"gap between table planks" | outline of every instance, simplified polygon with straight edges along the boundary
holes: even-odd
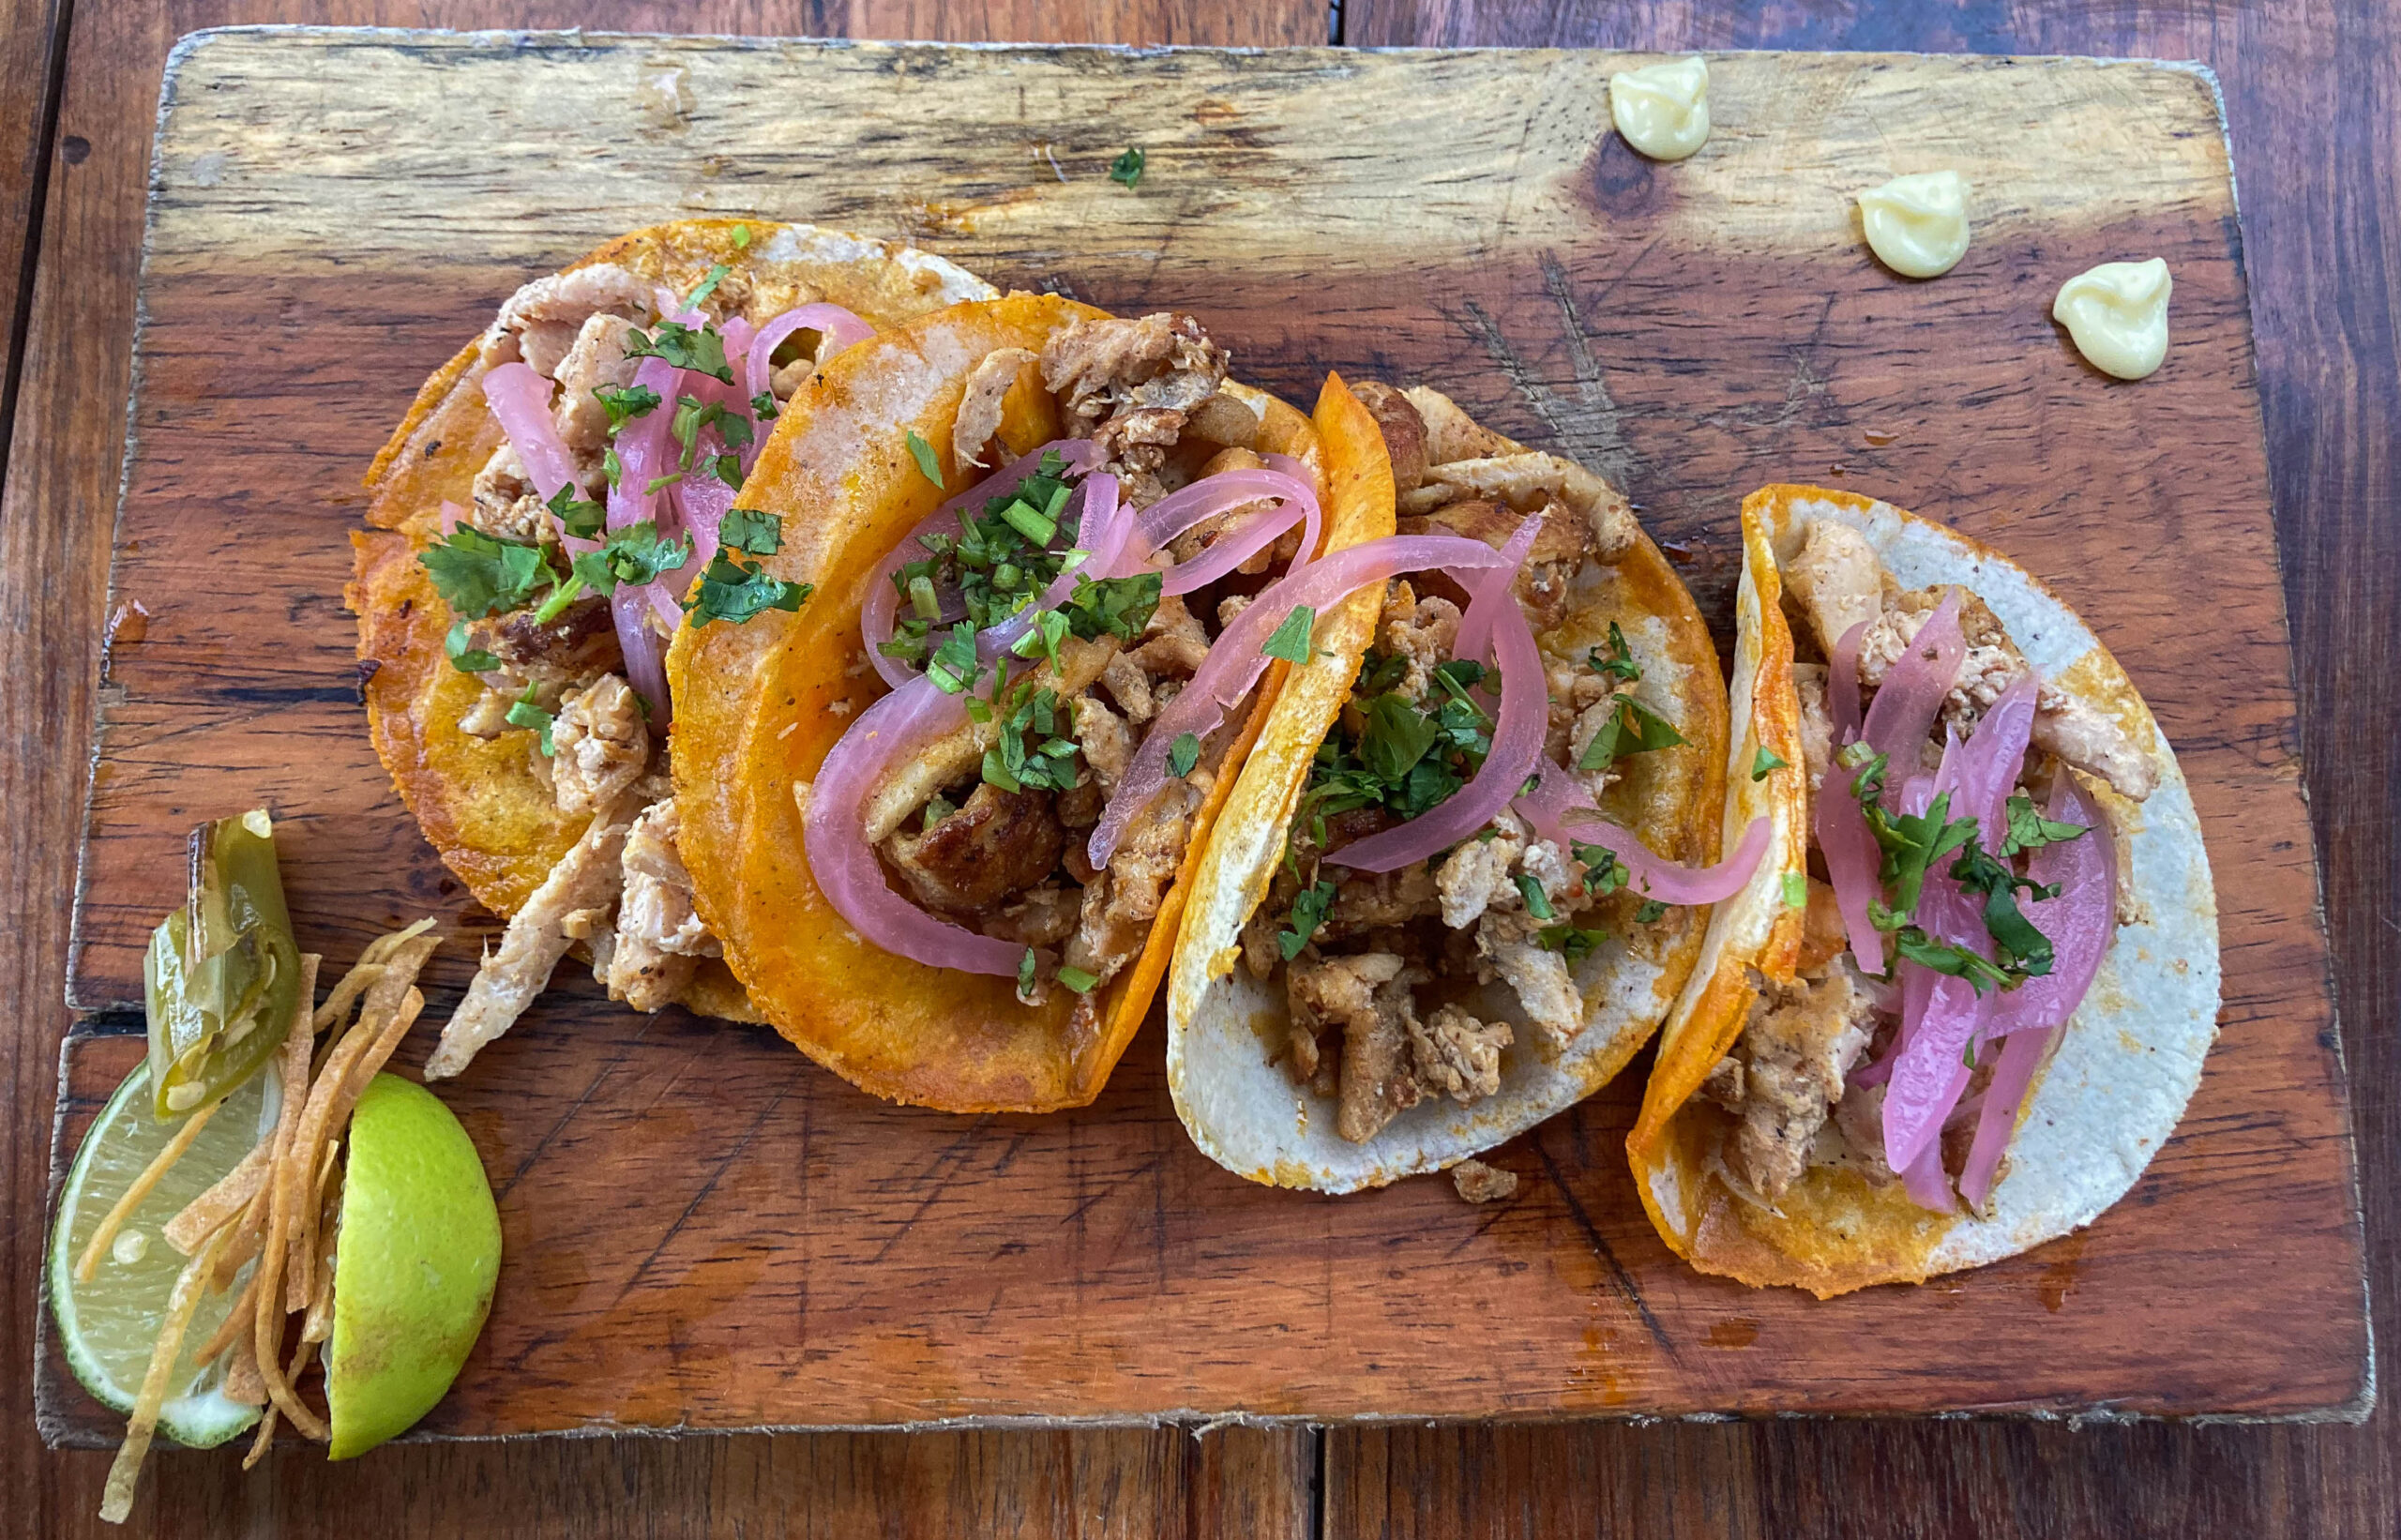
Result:
[[[2061,584],[2131,668],[2184,757],[2227,895],[2226,1033],[2183,1129],[2129,1200],[2088,1234],[1964,1280],[1825,1305],[1703,1280],[1671,1263],[1634,1207],[1620,1154],[1630,1080],[1503,1152],[1531,1188],[1503,1211],[1472,1212],[1431,1181],[1342,1203],[1246,1187],[1188,1150],[1140,1045],[1099,1107],[1065,1119],[951,1121],[868,1103],[743,1028],[628,1016],[573,990],[548,1003],[452,1094],[501,1185],[514,1262],[476,1362],[429,1426],[454,1434],[627,1426],[782,1426],[1022,1417],[1558,1415],[1618,1411],[2031,1409],[2309,1415],[2364,1404],[2360,1239],[2287,688],[2224,700],[2218,670],[2288,679],[2233,209],[2212,94],[2188,70],[2089,62],[1757,54],[1718,60],[1716,97],[1744,109],[1696,161],[1654,169],[1605,136],[1606,54],[1221,55],[278,32],[213,36],[183,53],[163,117],[117,590],[153,610],[146,639],[112,657],[73,987],[85,1006],[129,1000],[140,937],[172,899],[172,851],[193,817],[265,796],[293,817],[288,873],[303,931],[339,958],[403,913],[468,917],[375,770],[349,701],[339,554],[360,466],[415,383],[521,277],[674,208],[814,219],[921,239],[1004,282],[1065,286],[1100,304],[1191,308],[1235,345],[1240,370],[1297,396],[1322,368],[1439,383],[1502,427],[1579,456],[1630,487],[1722,620],[1735,495],[1778,476],[1857,484],[1995,541]],[[1912,151],[1976,166],[1980,246],[1940,286],[1899,285],[1860,254],[1844,195],[1895,170],[1877,115],[1913,125]],[[2175,361],[2148,386],[2112,387],[2073,359],[2044,314],[2059,276],[2133,249],[2167,255],[2179,276]],[[129,1061],[128,1044],[97,1033],[70,1044],[64,1139]],[[596,147],[590,102],[649,92],[653,132]],[[2210,572],[2225,635],[2182,625],[2186,583]],[[1129,139],[1151,150],[1144,188],[1128,195],[1099,172]],[[105,1422],[75,1397],[54,1426],[74,1438]]]

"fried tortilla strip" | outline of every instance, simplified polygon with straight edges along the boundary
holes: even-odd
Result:
[[[263,1185],[273,1155],[271,1132],[222,1178],[190,1202],[162,1228],[161,1234],[178,1253],[189,1258],[207,1236],[226,1223],[241,1216]]]
[[[464,1070],[476,1052],[505,1033],[546,986],[554,966],[572,943],[562,923],[571,914],[612,905],[623,882],[622,852],[632,820],[621,802],[596,815],[587,829],[510,921],[498,950],[486,957],[461,1003],[445,1026],[423,1073],[429,1080],[453,1077]]]
[[[154,1437],[159,1412],[171,1389],[170,1378],[192,1317],[202,1297],[204,1279],[215,1262],[221,1237],[185,1265],[171,1292],[162,1327],[129,1419],[126,1437],[107,1475],[100,1516],[106,1522],[122,1523],[128,1518],[142,1466]]]

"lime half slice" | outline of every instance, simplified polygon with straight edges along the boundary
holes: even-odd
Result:
[[[68,1174],[52,1234],[48,1264],[48,1293],[68,1366],[90,1395],[117,1412],[129,1413],[149,1365],[174,1284],[187,1261],[162,1236],[163,1226],[238,1163],[274,1124],[280,1097],[269,1089],[272,1074],[258,1075],[234,1092],[184,1155],[133,1211],[87,1284],[75,1280],[74,1264],[104,1216],[181,1125],[154,1118],[146,1063],[124,1080],[84,1139]],[[262,1411],[228,1400],[219,1392],[224,1362],[203,1370],[189,1356],[220,1327],[248,1276],[247,1266],[223,1294],[204,1294],[189,1325],[159,1421],[159,1430],[189,1447],[219,1445],[256,1423]]]
[[[423,1086],[383,1073],[367,1085],[350,1125],[350,1155],[342,1191],[332,1335],[326,1350],[331,1459],[349,1458],[408,1428],[445,1395],[476,1342],[492,1300],[503,1241],[495,1203],[476,1145],[445,1104]]]

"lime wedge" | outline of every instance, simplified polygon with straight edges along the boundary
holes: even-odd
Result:
[[[182,1125],[155,1119],[146,1063],[129,1074],[86,1135],[69,1171],[53,1231],[48,1264],[48,1294],[69,1367],[91,1396],[119,1412],[130,1412],[153,1353],[172,1288],[186,1262],[160,1233],[168,1221],[240,1161],[273,1125],[280,1101],[262,1074],[234,1091],[180,1159],[132,1212],[88,1284],[74,1279],[74,1265],[100,1221]],[[228,1400],[219,1393],[223,1363],[202,1369],[189,1357],[221,1325],[249,1273],[247,1266],[224,1294],[204,1295],[189,1325],[159,1424],[161,1431],[188,1447],[208,1447],[223,1442],[257,1422],[261,1410]]]
[[[503,1243],[495,1203],[475,1143],[440,1098],[415,1083],[385,1073],[369,1083],[353,1114],[341,1201],[334,1291],[333,1332],[325,1352],[332,1459],[349,1458],[406,1429],[445,1395],[480,1333],[492,1299]]]

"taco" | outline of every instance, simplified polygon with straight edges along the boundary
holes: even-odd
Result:
[[[1718,867],[1728,706],[1715,650],[1687,592],[1619,491],[1584,468],[1483,429],[1440,392],[1365,385],[1397,491],[1396,535],[1326,558],[1349,566],[1349,589],[1321,581],[1317,651],[1283,689],[1195,877],[1170,989],[1169,1080],[1180,1115],[1205,1155],[1258,1182],[1341,1192],[1456,1164],[1583,1098],[1621,1069],[1665,1017],[1699,954],[1708,901],[1737,887],[1761,852],[1763,828]]]
[[[1745,500],[1728,822],[1765,818],[1774,830],[1769,861],[1713,916],[1702,961],[1669,1019],[1629,1151],[1642,1199],[1667,1244],[1704,1271],[1828,1295],[1987,1263],[2088,1223],[2126,1190],[2182,1116],[2215,1032],[2220,974],[2212,888],[2194,808],[2172,752],[2122,667],[2067,606],[2010,560],[1943,527],[1855,494],[1777,485]]]
[[[814,593],[797,612],[682,630],[668,661],[679,708],[672,765],[695,907],[760,1013],[809,1056],[877,1096],[953,1111],[1044,1110],[1091,1102],[1142,1019],[1166,965],[1188,869],[1253,739],[1265,657],[1251,596],[1372,514],[1348,393],[1329,385],[1317,419],[1228,378],[1229,356],[1190,316],[1118,317],[1052,295],[1015,294],[948,310],[861,344],[829,365],[790,403],[743,496],[782,536],[756,570]]]
[[[587,952],[612,997],[650,1011],[675,1001],[710,1015],[755,1019],[685,898],[662,747],[672,711],[661,658],[682,598],[716,555],[719,527],[779,405],[820,364],[876,330],[992,290],[948,262],[905,247],[807,226],[697,219],[636,231],[512,294],[487,330],[432,375],[369,473],[370,529],[354,534],[355,574],[344,597],[357,615],[363,691],[375,748],[429,840],[478,901],[510,921],[428,1064],[429,1075],[453,1074],[531,1003],[570,946]]]

